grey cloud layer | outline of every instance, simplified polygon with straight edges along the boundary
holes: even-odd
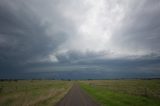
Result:
[[[44,72],[48,70],[56,70],[56,67],[60,67],[67,64],[70,67],[76,65],[89,65],[89,67],[94,65],[103,66],[107,66],[113,70],[111,71],[127,69],[135,67],[138,70],[159,70],[160,42],[160,11],[159,13],[160,6],[160,0],[153,0],[131,1],[123,0],[119,2],[115,0],[112,1],[108,0],[102,0],[94,2],[91,0],[80,0],[76,1],[68,0],[70,1],[60,0],[1,0],[0,3],[0,76],[6,76],[14,73],[15,74],[22,72],[26,72],[30,70],[39,69],[38,67],[42,68]],[[106,67],[101,69],[105,71]],[[149,65],[147,69],[145,67]]]
[[[6,70],[2,68],[5,67],[7,68],[11,66],[18,67],[28,62],[40,61],[49,56],[56,48],[61,42],[65,41],[67,34],[63,31],[54,31],[51,36],[51,32],[48,32],[50,27],[49,23],[47,24],[42,21],[44,21],[44,17],[40,17],[34,10],[35,9],[30,8],[30,4],[31,3],[27,4],[29,2],[16,0],[16,1],[3,0],[0,4],[0,50],[1,48],[0,54],[1,58],[0,59],[2,70]],[[56,18],[54,22],[55,26],[60,24],[64,28],[68,25],[65,25],[65,21],[59,16],[55,13],[54,16]],[[10,70],[13,68],[9,68]],[[40,9],[39,12],[41,12]],[[58,27],[57,30],[59,29]]]
[[[143,0],[140,3],[140,1],[138,2],[133,6],[132,10],[129,10],[127,15],[122,22],[122,24],[118,30],[115,34],[116,36],[112,39],[117,39],[117,44],[119,44],[125,48],[130,50],[132,51],[136,50],[138,53],[138,51],[142,51],[159,54],[160,52],[160,42],[159,44],[160,38],[160,34],[159,36],[160,30],[160,23],[159,18],[160,20],[160,14],[159,10],[160,6],[160,2],[157,0],[150,1],[148,0]]]

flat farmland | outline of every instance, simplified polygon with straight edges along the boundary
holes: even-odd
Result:
[[[72,81],[65,81],[47,80],[19,80],[17,81],[1,81],[0,84],[0,106],[52,106],[56,104],[60,99],[64,97],[64,96],[68,91],[71,87],[72,85]]]
[[[1,81],[0,84],[0,106],[65,106],[95,106],[149,106],[160,106],[160,80],[87,80],[71,81],[49,80],[17,80],[13,81]]]
[[[92,80],[88,81],[80,81],[80,84],[83,89],[98,102],[103,106],[160,106],[160,80]]]

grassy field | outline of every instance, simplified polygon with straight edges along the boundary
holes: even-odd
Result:
[[[1,81],[0,84],[0,106],[52,106],[58,101],[65,95],[72,85],[72,82],[70,81],[61,81],[43,80],[30,80],[26,81],[20,80],[22,81]]]
[[[160,80],[96,80],[92,81],[80,81],[80,83],[81,87],[85,90],[97,101],[103,105],[101,106],[160,106]]]

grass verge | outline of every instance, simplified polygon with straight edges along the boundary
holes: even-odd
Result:
[[[24,81],[20,80],[18,81],[6,81],[0,82],[0,106],[52,106],[58,102],[68,91],[72,85],[72,81],[68,81],[44,80],[28,80]]]
[[[133,95],[125,93],[112,91],[107,89],[103,87],[98,86],[94,86],[88,83],[85,82],[85,81],[80,83],[81,87],[86,91],[98,102],[102,104],[102,106],[160,106],[160,102],[158,98],[157,99],[145,97],[141,96]]]

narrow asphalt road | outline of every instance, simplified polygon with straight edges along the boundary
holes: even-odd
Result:
[[[80,88],[78,84],[74,84],[72,88],[70,90],[64,97],[61,101],[58,102],[56,106],[100,106],[98,104],[91,99],[89,95],[88,95]]]

